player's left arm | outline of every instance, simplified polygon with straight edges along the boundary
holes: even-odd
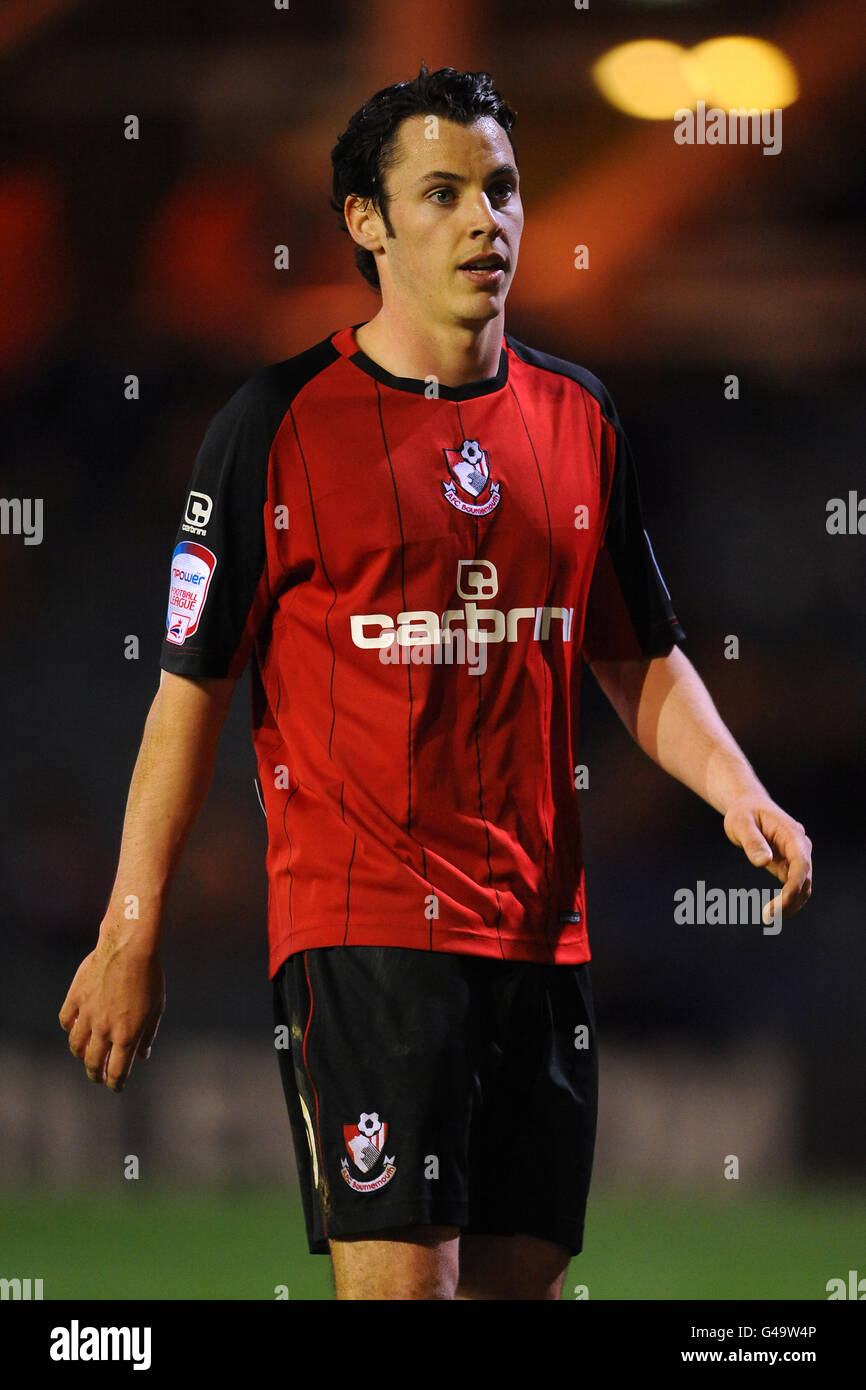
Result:
[[[723,815],[725,835],[735,845],[741,847],[752,864],[767,868],[782,884],[780,911],[785,918],[797,912],[809,899],[812,884],[811,843],[802,824],[786,813],[769,795],[722,720],[706,688],[691,662],[677,646],[666,656],[627,660],[595,660],[590,663],[594,676],[638,745],[663,769],[692,790]],[[778,904],[775,900],[764,909],[764,922],[769,923]]]

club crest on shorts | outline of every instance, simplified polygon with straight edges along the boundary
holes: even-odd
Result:
[[[362,1112],[356,1124],[343,1125],[345,1144],[351,1160],[351,1164],[345,1159],[341,1159],[341,1172],[344,1179],[354,1191],[363,1192],[375,1191],[385,1186],[394,1175],[396,1168],[394,1156],[389,1156],[384,1152],[388,1129],[388,1123],[380,1121],[378,1113]],[[362,1174],[375,1173],[368,1181],[354,1176],[353,1170]]]
[[[456,508],[464,513],[479,516],[491,513],[500,502],[500,483],[490,481],[489,454],[481,448],[477,439],[465,439],[459,450],[442,448],[453,481],[442,483],[445,498]],[[462,492],[474,498],[480,497],[489,488],[489,495],[485,501],[476,505],[468,501],[458,493],[458,485]]]

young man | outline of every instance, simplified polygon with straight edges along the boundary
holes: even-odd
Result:
[[[161,677],[132,781],[116,882],[95,949],[77,972],[59,1018],[91,1079],[122,1090],[136,1055],[149,1056],[165,999],[157,945],[169,882],[210,780],[215,748],[234,684],[252,656],[254,742],[268,824],[269,934],[276,1017],[291,1045],[278,1053],[297,1153],[310,1251],[332,1254],[338,1299],[558,1298],[569,1257],[580,1251],[595,1136],[596,1059],[580,831],[574,783],[581,657],[585,657],[626,726],[649,756],[721,812],[727,837],[779,879],[783,914],[797,912],[810,894],[810,845],[803,828],[768,797],[678,645],[683,635],[643,528],[634,466],[610,396],[591,373],[504,336],[504,304],[516,267],[524,218],[509,110],[485,74],[422,70],[417,79],[382,90],[356,113],[333,151],[335,205],[342,210],[362,274],[382,295],[378,314],[254,375],[212,420],[198,457],[174,554]],[[124,896],[140,897],[139,921],[124,919]]]

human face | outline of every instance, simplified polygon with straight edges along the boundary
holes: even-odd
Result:
[[[388,217],[395,235],[381,238],[385,256],[376,258],[385,309],[430,322],[481,326],[502,313],[516,265],[524,218],[519,189],[519,177],[508,135],[492,117],[482,117],[468,126],[420,115],[407,118],[397,130],[394,166],[385,172]],[[464,268],[466,261],[499,256],[499,267],[484,271]],[[426,138],[432,128],[438,138]]]

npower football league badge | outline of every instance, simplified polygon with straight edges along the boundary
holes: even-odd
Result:
[[[196,631],[201,617],[212,575],[217,562],[216,557],[210,549],[196,542],[184,541],[177,545],[172,555],[170,592],[166,621],[166,640],[179,646]]]

